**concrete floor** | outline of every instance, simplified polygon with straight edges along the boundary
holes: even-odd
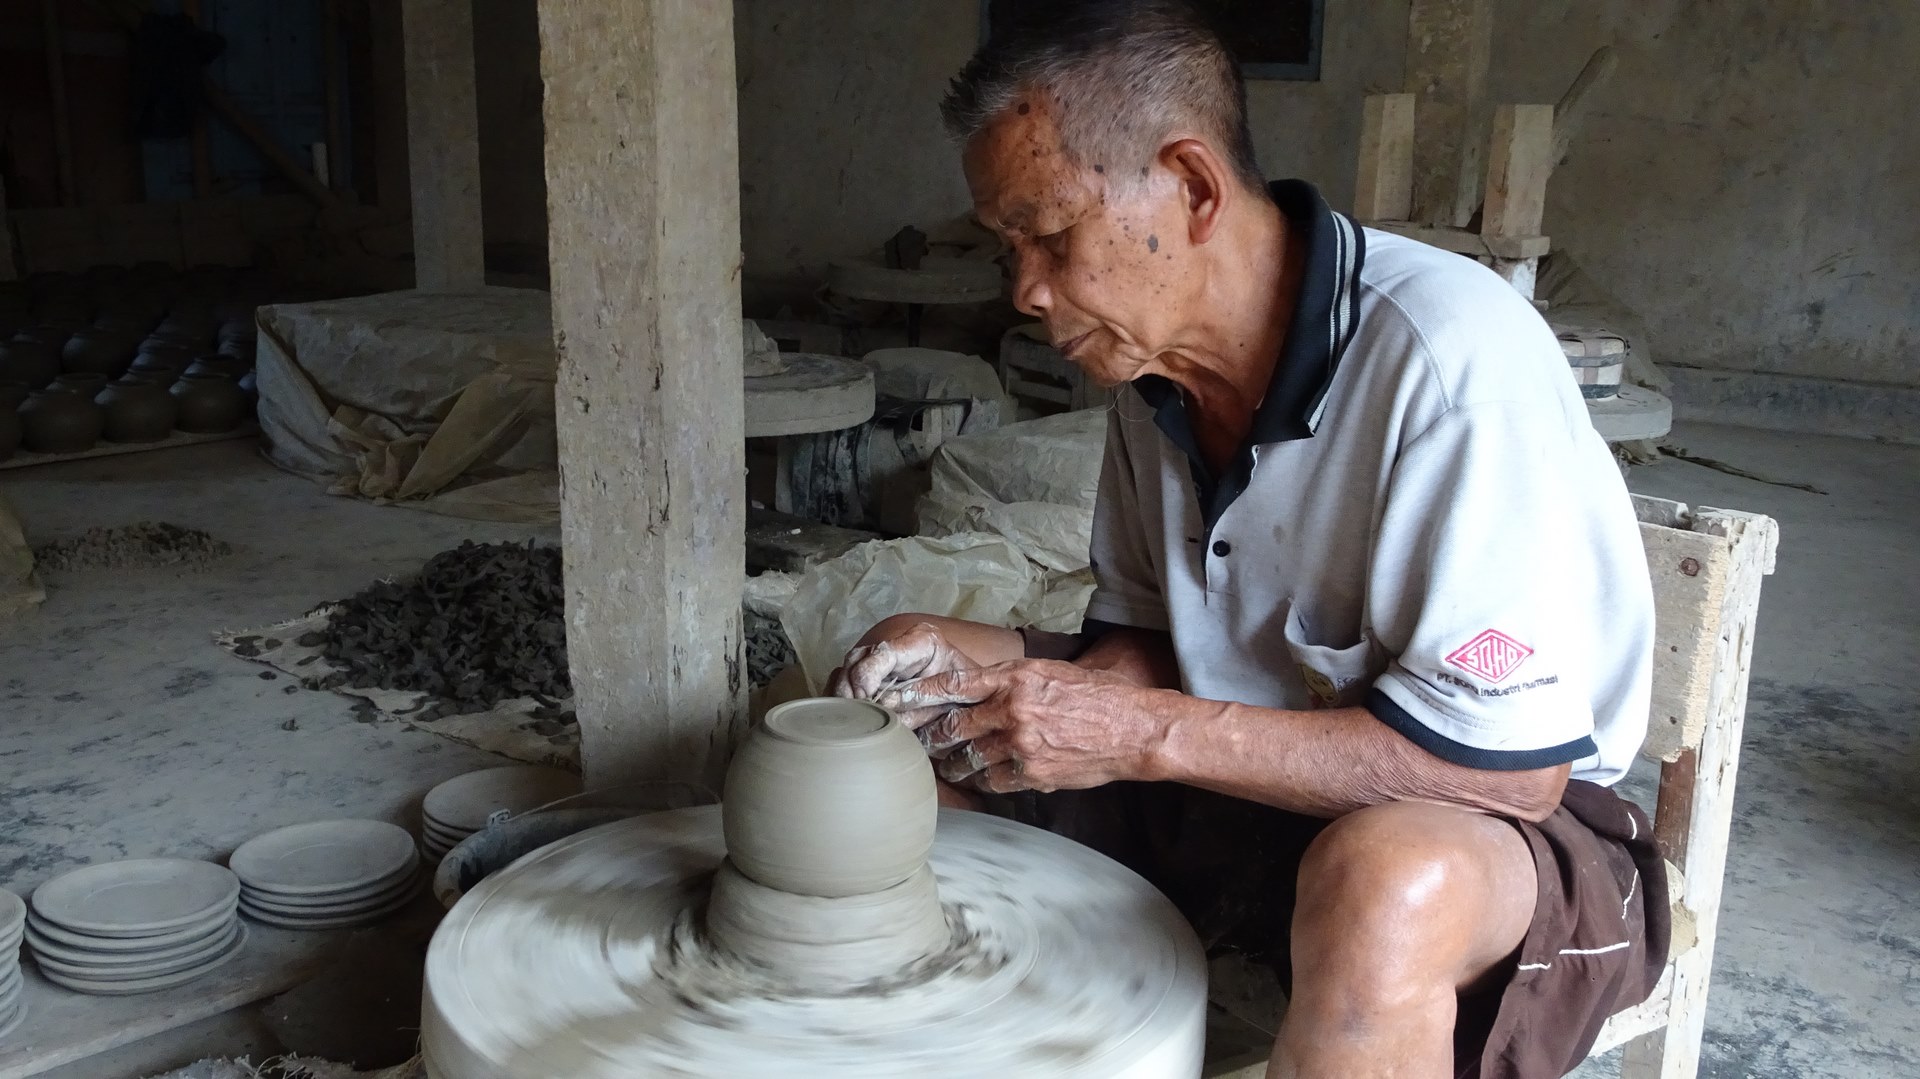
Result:
[[[263,463],[242,443],[0,473],[0,486],[38,543],[96,526],[158,519],[208,530],[240,550],[210,573],[64,574],[49,579],[49,601],[39,613],[0,628],[0,866],[0,884],[23,892],[65,868],[100,859],[161,854],[219,858],[251,834],[314,816],[363,815],[408,822],[421,794],[441,778],[496,761],[425,733],[356,722],[346,699],[260,679],[261,668],[224,655],[208,639],[218,629],[266,625],[395,573],[462,539],[526,539],[539,529],[475,523],[336,499]],[[1920,626],[1914,583],[1920,567],[1920,448],[1697,426],[1675,434],[1691,451],[1759,472],[1826,486],[1826,497],[1775,487],[1676,462],[1636,471],[1631,485],[1646,494],[1771,514],[1782,522],[1781,560],[1764,596],[1747,742],[1702,1075],[1715,1079],[1920,1076],[1920,872],[1920,728],[1915,715]],[[1613,1075],[1601,1060],[1579,1075]],[[1649,773],[1629,781],[1645,793]]]

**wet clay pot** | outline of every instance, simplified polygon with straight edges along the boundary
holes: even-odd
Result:
[[[917,737],[893,715],[871,703],[835,698],[792,701],[771,709],[736,754],[728,772],[722,807],[723,827],[729,859],[742,875],[767,888],[807,896],[839,897],[881,892],[924,870],[933,839],[938,807],[934,772]]]
[[[33,391],[17,412],[22,431],[22,443],[29,451],[55,454],[78,453],[92,448],[102,434],[103,420],[101,411],[90,398],[65,390],[43,389]]]
[[[244,392],[250,409],[256,406],[259,399],[256,370],[251,369],[237,380],[237,385]]]
[[[208,354],[197,357],[191,365],[186,368],[185,374],[212,374],[236,381],[251,368],[251,363],[239,357],[217,354]]]
[[[0,381],[0,412],[11,413],[17,409],[20,404],[24,402],[33,387],[21,382],[11,381]]]
[[[191,370],[174,383],[170,391],[177,404],[176,426],[180,431],[203,434],[225,433],[238,427],[247,416],[247,401],[244,393],[232,379],[209,373],[195,373]]]
[[[163,346],[159,346],[150,351],[144,351],[135,358],[128,373],[139,373],[151,378],[163,378],[164,385],[171,385],[191,364],[191,356],[183,349],[173,349]]]
[[[164,384],[143,376],[131,374],[105,387],[93,400],[103,411],[103,436],[110,443],[146,443],[164,440],[172,434],[177,415],[177,403]]]
[[[67,341],[62,351],[61,360],[62,371],[69,373],[98,373],[115,378],[127,369],[134,355],[134,345],[123,330],[93,327],[76,331]]]

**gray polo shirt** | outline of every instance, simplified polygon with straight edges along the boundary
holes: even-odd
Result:
[[[1225,472],[1215,476],[1196,450],[1181,390],[1158,376],[1138,379],[1112,410],[1091,547],[1096,585],[1088,620],[1170,631],[1186,692],[1204,698],[1289,709],[1359,706],[1437,757],[1474,768],[1518,770],[1572,762],[1573,777],[1609,785],[1625,772],[1647,731],[1654,612],[1644,556],[1628,495],[1608,448],[1594,430],[1554,335],[1532,307],[1493,273],[1464,257],[1352,224],[1302,181],[1274,183],[1270,194],[1307,239],[1307,273],[1281,358],[1246,442]]]

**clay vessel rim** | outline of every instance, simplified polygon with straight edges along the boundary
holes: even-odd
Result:
[[[768,711],[762,722],[767,734],[786,742],[818,747],[850,747],[871,743],[887,737],[899,722],[891,713],[873,703],[845,698],[810,698],[781,704]]]

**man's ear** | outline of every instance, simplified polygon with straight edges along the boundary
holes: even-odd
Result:
[[[1183,207],[1187,215],[1190,242],[1197,245],[1206,243],[1224,218],[1224,213],[1237,191],[1231,172],[1211,147],[1199,140],[1190,138],[1170,142],[1160,153],[1160,164],[1169,171],[1180,185]]]

